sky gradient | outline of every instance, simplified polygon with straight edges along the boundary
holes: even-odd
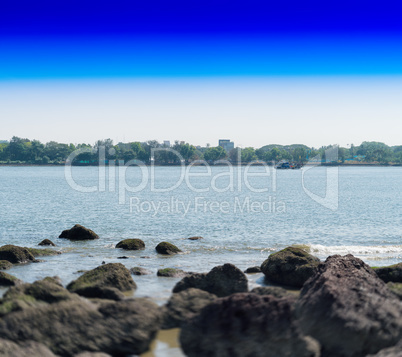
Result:
[[[368,140],[384,141],[391,145],[401,144],[398,134],[401,130],[402,100],[402,38],[401,5],[396,1],[368,2],[363,1],[328,3],[313,1],[285,1],[281,2],[259,1],[148,2],[124,1],[105,3],[89,1],[50,2],[44,1],[34,2],[17,1],[1,4],[0,18],[0,140],[16,135],[47,141],[93,142],[97,139],[110,137],[115,140],[186,140],[198,145],[215,144],[219,138],[231,138],[237,145],[258,147],[270,143],[288,144],[298,142],[313,146],[337,143],[343,145]]]

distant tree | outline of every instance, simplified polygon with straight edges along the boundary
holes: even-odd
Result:
[[[204,153],[204,160],[212,162],[223,159],[228,156],[227,155],[226,151],[220,146],[216,146],[218,147],[212,147],[207,149]]]
[[[254,149],[250,147],[248,147],[246,148],[241,150],[241,161],[244,162],[251,162],[257,160],[257,156]]]

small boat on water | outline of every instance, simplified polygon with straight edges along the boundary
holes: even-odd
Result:
[[[302,164],[292,164],[286,161],[281,161],[274,167],[277,169],[300,169],[302,166]]]

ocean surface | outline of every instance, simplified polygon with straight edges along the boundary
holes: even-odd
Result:
[[[242,269],[261,264],[271,253],[291,245],[300,245],[323,260],[330,255],[351,253],[373,266],[384,266],[402,261],[402,167],[347,167],[333,168],[317,167],[304,170],[272,170],[260,166],[229,168],[225,166],[180,168],[176,167],[99,167],[10,167],[2,166],[0,172],[0,243],[34,247],[45,238],[52,240],[63,254],[44,258],[42,263],[15,266],[7,272],[27,282],[58,275],[65,285],[79,276],[78,271],[92,269],[104,262],[120,262],[128,268],[140,266],[153,271],[152,275],[133,277],[138,286],[135,296],[149,296],[159,304],[165,303],[178,279],[156,277],[157,268],[173,267],[195,272],[206,272],[215,266],[230,262]],[[77,223],[92,229],[100,236],[99,240],[78,242],[58,238],[62,230],[70,228]],[[115,249],[115,245],[124,238],[141,238],[146,244],[146,250],[131,252]],[[155,253],[155,246],[162,241],[169,241],[184,251],[180,254],[166,257]],[[261,274],[249,276],[251,287],[264,283]],[[193,236],[203,236],[201,240],[193,241],[186,239]],[[125,255],[130,259],[117,259]]]

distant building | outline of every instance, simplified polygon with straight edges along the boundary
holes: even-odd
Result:
[[[166,147],[170,147],[171,146],[170,141],[166,140],[163,142],[163,146]]]
[[[229,141],[231,140],[224,139],[220,139],[219,142],[219,146],[223,147],[225,151],[229,152],[230,150],[234,149],[234,142]]]

